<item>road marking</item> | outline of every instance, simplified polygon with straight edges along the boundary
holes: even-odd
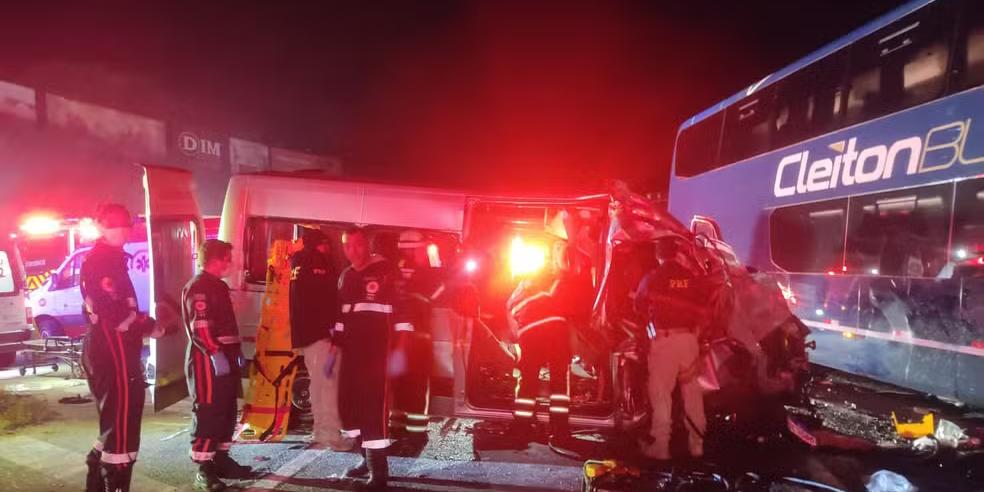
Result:
[[[84,483],[84,477],[87,471],[85,464],[85,455],[68,450],[28,436],[13,436],[0,439],[0,443],[18,451],[2,454],[4,459],[49,478],[49,483],[56,482],[67,482],[66,485],[80,484]],[[157,492],[177,492],[179,489],[140,473],[141,468],[139,463],[134,470],[133,481],[133,490],[153,490]],[[40,455],[46,458],[39,461]]]
[[[912,336],[911,331],[894,330],[890,333],[880,332],[841,325],[836,323],[829,323],[806,320],[801,320],[805,325],[822,330],[836,331],[844,334],[859,335],[869,338],[879,339],[898,343],[918,346],[940,350],[984,357],[984,349],[971,346],[958,345],[920,338]]]
[[[319,450],[309,449],[300,453],[297,457],[285,464],[265,478],[258,481],[246,490],[246,492],[255,492],[263,490],[274,490],[287,479],[292,477],[303,469],[324,453],[324,450]]]

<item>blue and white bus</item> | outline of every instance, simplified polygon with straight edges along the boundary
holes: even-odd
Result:
[[[699,232],[726,240],[746,264],[774,273],[797,314],[811,328],[818,347],[811,358],[819,364],[979,406],[984,405],[984,86],[984,10],[979,0],[917,0],[901,6],[684,122],[677,135],[669,195],[669,211]]]

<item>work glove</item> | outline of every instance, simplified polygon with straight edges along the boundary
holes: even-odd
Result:
[[[338,352],[337,348],[333,347],[328,354],[324,368],[323,369],[325,377],[332,377],[338,357]]]
[[[230,374],[230,363],[228,357],[223,352],[219,351],[214,353],[210,356],[215,376],[224,376]]]

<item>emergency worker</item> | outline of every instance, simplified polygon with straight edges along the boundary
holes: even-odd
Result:
[[[341,437],[341,424],[338,408],[338,381],[336,367],[338,363],[339,352],[331,343],[331,333],[336,319],[338,275],[328,255],[328,238],[317,228],[305,228],[302,238],[303,248],[291,256],[291,273],[289,301],[292,347],[302,355],[311,381],[310,392],[314,420],[313,441],[317,446],[326,446],[338,451],[346,451],[352,448],[352,441]]]
[[[401,251],[400,268],[403,281],[402,296],[407,315],[414,327],[414,331],[408,334],[406,366],[405,371],[394,380],[394,408],[391,413],[391,427],[397,437],[405,437],[413,445],[426,444],[429,418],[428,413],[429,386],[432,363],[431,315],[433,307],[444,300],[445,287],[440,269],[431,266],[428,250],[431,246],[420,231],[404,231],[399,238],[398,247]]]
[[[369,488],[385,488],[388,477],[387,449],[392,443],[388,436],[387,383],[389,368],[389,351],[392,333],[413,332],[413,326],[403,315],[400,302],[399,285],[401,274],[394,264],[379,256],[371,255],[365,231],[359,228],[351,228],[343,236],[343,250],[351,265],[342,272],[338,285],[339,318],[335,326],[334,338],[343,351],[339,377],[340,410],[345,436],[360,439],[359,448],[363,455],[360,463],[345,473],[346,478],[368,478]],[[402,335],[397,335],[396,353],[403,351]]]
[[[647,333],[650,339],[648,358],[648,391],[652,410],[651,443],[644,445],[642,451],[648,457],[659,460],[671,459],[670,444],[672,425],[672,394],[678,383],[683,405],[683,416],[690,455],[696,458],[703,456],[703,437],[706,425],[702,392],[697,379],[699,371],[699,330],[707,316],[704,305],[707,301],[706,289],[691,264],[681,253],[677,238],[659,240],[655,246],[655,255],[659,265],[642,278],[636,294],[636,310],[647,323]]]
[[[154,320],[139,312],[134,288],[128,274],[128,256],[123,249],[131,230],[132,220],[126,208],[115,203],[99,207],[97,223],[101,236],[82,264],[80,274],[80,288],[84,304],[83,313],[88,324],[83,349],[83,360],[90,389],[97,402],[100,433],[86,459],[87,467],[86,491],[119,492],[129,490],[133,468],[138,452],[146,386],[141,358],[144,336],[159,337],[163,335],[163,325],[156,327]]]
[[[569,311],[570,292],[565,270],[569,269],[569,252],[564,241],[555,241],[550,270],[534,278],[522,280],[507,302],[508,314],[514,319],[520,348],[519,364],[520,378],[517,384],[513,414],[517,432],[527,431],[535,423],[536,401],[539,388],[539,375],[541,367],[548,367],[550,375],[549,419],[551,436],[557,438],[569,436],[569,418],[570,408],[569,381],[571,354],[569,322],[566,315]]]
[[[229,455],[237,420],[237,398],[240,385],[240,373],[244,362],[238,328],[227,284],[222,279],[230,269],[232,257],[232,245],[218,240],[207,240],[200,247],[198,255],[201,270],[182,290],[182,316],[189,342],[186,354],[186,374],[193,405],[191,459],[200,466],[193,483],[195,490],[210,491],[223,490],[226,486],[219,478],[241,479],[250,477],[251,468],[236,463]]]

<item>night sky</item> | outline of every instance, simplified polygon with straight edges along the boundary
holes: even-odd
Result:
[[[512,190],[595,187],[608,177],[625,177],[653,188],[664,187],[677,126],[686,118],[900,3],[886,0],[746,1],[675,0],[671,2],[456,2],[430,0],[398,2],[275,2],[254,5],[243,2],[160,2],[153,5],[28,2],[29,6],[5,5],[0,27],[0,78],[112,107],[278,145],[341,157],[351,175],[479,189]]]

